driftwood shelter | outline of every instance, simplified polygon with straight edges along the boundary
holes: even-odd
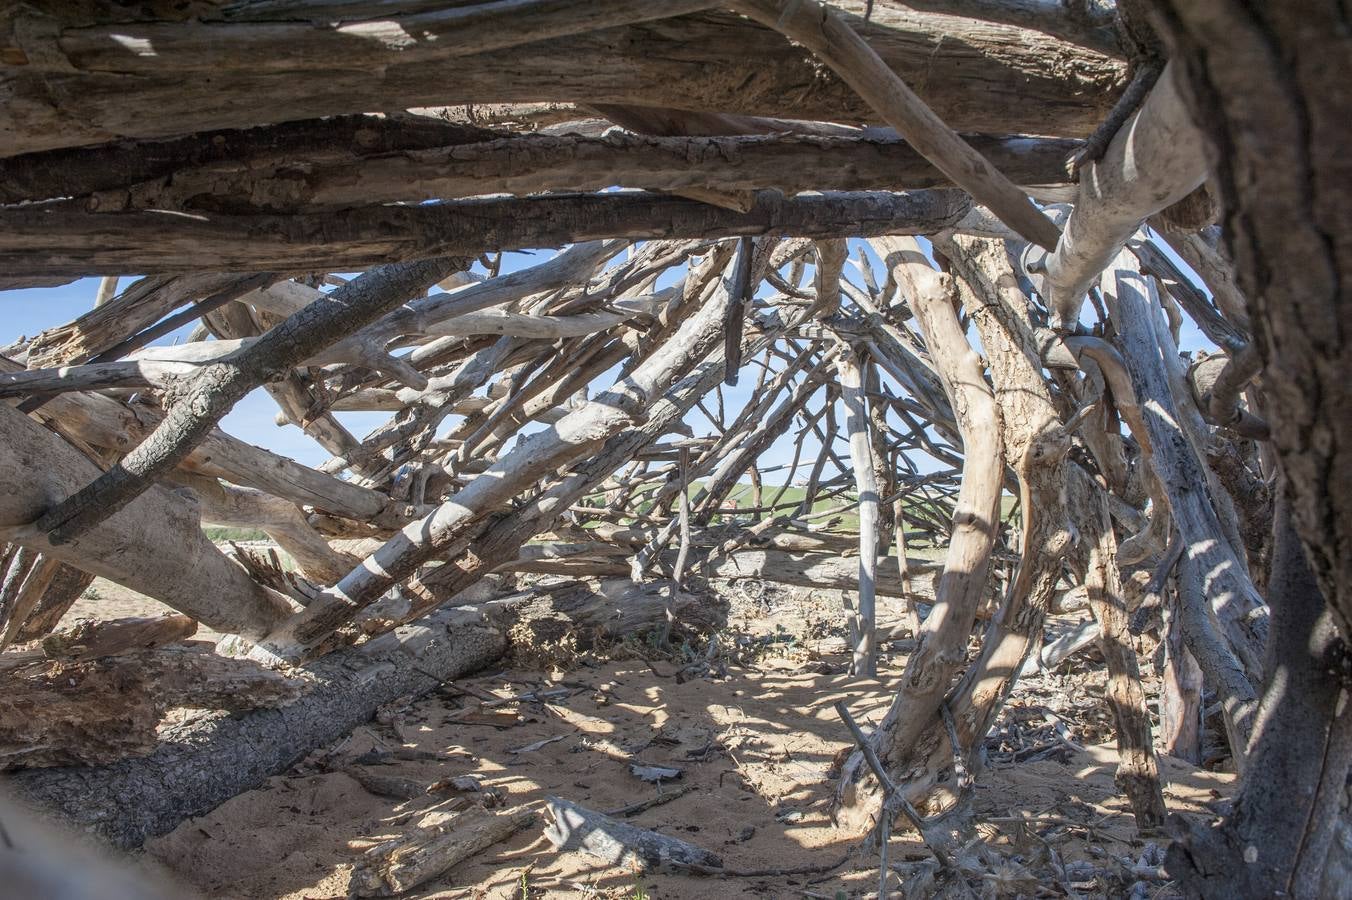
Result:
[[[37,818],[131,849],[324,752],[387,711],[553,640],[581,652],[625,643],[691,680],[729,678],[726,601],[732,580],[831,591],[845,603],[835,739],[847,745],[818,795],[849,855],[833,865],[744,867],[660,817],[665,795],[603,813],[570,796],[514,805],[473,773],[419,783],[343,763],[366,790],[413,805],[401,832],[364,848],[348,889],[362,897],[413,891],[525,829],[617,868],[716,882],[872,869],[861,889],[915,895],[1352,897],[1347,638],[1352,619],[1352,25],[1342,3],[1107,0],[196,0],[5,4],[0,15],[0,289],[90,285],[88,311],[36,333],[0,335],[0,788],[21,804],[0,815],[0,877],[39,896],[109,896]],[[1109,872],[995,845],[973,805],[989,737],[1025,676],[1088,648],[1103,675],[1124,817],[1161,853]],[[221,420],[257,389],[328,458],[307,464],[231,435]],[[1218,743],[1235,788],[1203,814],[1180,815],[1162,788],[1162,759],[1202,763],[1203,740]],[[85,595],[95,577],[142,594],[174,614],[109,619]],[[887,699],[862,725],[849,712],[854,689]],[[493,718],[506,701],[469,686],[473,716]],[[213,541],[204,525],[250,530],[265,541]],[[632,761],[636,786],[682,773]],[[153,878],[125,874],[127,896],[150,896]],[[762,894],[826,896],[782,879]],[[921,848],[909,864],[887,856],[898,839]],[[402,745],[382,758],[442,760]],[[365,434],[351,426],[353,412],[382,415]],[[547,705],[562,687],[510,698]],[[510,750],[527,760],[555,737]],[[83,594],[93,618],[67,615]]]

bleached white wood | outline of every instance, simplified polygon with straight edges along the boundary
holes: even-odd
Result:
[[[1048,255],[1039,250],[1029,251],[1028,269],[1045,271],[1041,288],[1057,328],[1069,328],[1077,320],[1086,292],[1146,218],[1183,198],[1202,183],[1208,171],[1204,142],[1179,92],[1177,64],[1169,63],[1140,109],[1119,129],[1102,158],[1081,168],[1079,193],[1054,252]]]

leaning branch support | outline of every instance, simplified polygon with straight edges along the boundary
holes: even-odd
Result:
[[[1049,249],[1056,246],[1060,233],[1054,224],[1016,186],[940,118],[880,57],[858,34],[835,13],[814,0],[739,0],[734,7],[762,24],[775,29],[812,50],[928,160],[1028,241]]]
[[[298,311],[234,358],[205,367],[182,392],[158,427],[124,459],[93,482],[45,512],[35,524],[53,545],[65,545],[133,500],[184,459],[211,434],[217,423],[248,393],[266,381],[375,320],[451,274],[467,267],[467,259],[442,258],[378,267]]]

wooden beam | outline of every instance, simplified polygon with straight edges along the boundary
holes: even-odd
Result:
[[[414,60],[407,47],[381,49],[363,65],[348,66],[349,53],[310,54],[306,42],[332,47],[333,29],[317,25],[262,67],[257,54],[243,52],[222,58],[200,90],[186,89],[182,71],[154,71],[158,57],[144,54],[137,42],[103,51],[104,72],[82,68],[61,50],[65,31],[101,23],[34,16],[25,9],[8,24],[3,44],[26,64],[7,66],[0,87],[0,141],[7,155],[105,142],[124,137],[171,137],[192,132],[414,107],[523,102],[615,103],[852,122],[877,120],[847,85],[816,68],[809,54],[776,39],[763,28],[729,14],[706,13],[596,31],[461,57],[454,39],[425,50],[450,58]],[[954,128],[976,132],[1087,136],[1108,111],[1124,77],[1121,61],[1035,32],[876,3],[867,33],[872,44],[892,69],[921,88],[925,101]],[[162,25],[165,29],[207,38],[222,24],[195,19]],[[270,24],[292,27],[305,11],[273,5],[279,17]],[[842,0],[837,4],[853,22],[861,22],[866,0]],[[189,66],[203,57],[195,46],[181,56]],[[387,15],[376,3],[365,6],[367,16]],[[307,61],[292,68],[276,66],[294,57]],[[350,35],[343,42],[355,51],[358,40]],[[252,17],[260,27],[268,23],[263,14]],[[354,20],[363,14],[360,6],[352,4]]]
[[[286,155],[242,153],[231,158],[212,154],[204,164],[196,141],[184,147],[181,163],[174,164],[156,142],[146,141],[32,154],[0,160],[0,196],[9,203],[78,197],[89,211],[108,212],[129,209],[199,209],[205,211],[301,211],[506,193],[520,195],[550,191],[594,191],[616,186],[674,193],[695,189],[725,192],[773,189],[789,195],[805,191],[897,190],[952,186],[953,180],[890,129],[838,129],[842,134],[761,134],[726,136],[651,136],[617,131],[599,136],[450,131],[439,145],[429,145],[425,134],[415,131],[404,147],[381,141],[378,152],[339,153],[317,140]],[[1049,185],[1067,182],[1066,162],[1084,143],[1071,139],[968,135],[963,139],[1009,177],[1020,184]],[[142,166],[118,181],[118,170],[108,168],[139,147],[160,163],[146,178]],[[297,122],[221,134],[221,140],[243,143],[242,134],[294,131]]]
[[[348,271],[399,259],[473,255],[486,251],[545,247],[604,238],[659,239],[773,234],[812,237],[873,236],[884,234],[927,234],[957,224],[971,202],[955,191],[917,191],[900,193],[842,193],[786,198],[770,192],[759,194],[751,211],[740,213],[686,199],[639,193],[619,193],[457,201],[438,204],[372,207],[328,213],[293,215],[175,215],[150,211],[98,214],[69,207],[19,207],[0,210],[0,264],[10,272],[34,275],[192,272],[206,268],[278,271]]]
[[[904,6],[914,9],[1005,24],[1038,31],[1111,55],[1122,55],[1122,50],[1113,26],[1114,16],[1113,4],[1096,0],[1068,4],[1065,0],[905,0]]]
[[[353,68],[368,69],[391,65],[454,59],[590,31],[691,13],[717,4],[715,0],[593,0],[581,5],[569,0],[482,0],[423,12],[401,13],[387,10],[377,3],[347,4],[340,15],[308,12],[305,3],[281,4],[253,21],[248,12],[234,20],[215,20],[209,15],[166,22],[129,22],[62,29],[56,44],[68,64],[79,71],[142,75],[209,72],[245,67],[283,72],[328,65],[337,57]],[[44,60],[40,56],[31,62],[41,71]]]
[[[241,128],[211,130],[167,139],[119,140],[91,146],[21,154],[0,159],[0,201],[7,204],[66,196],[78,197],[159,179],[177,171],[201,169],[250,161],[257,166],[292,159],[323,160],[331,165],[394,153],[402,153],[491,140],[503,133],[465,124],[456,124],[425,116],[386,116],[357,114]]]

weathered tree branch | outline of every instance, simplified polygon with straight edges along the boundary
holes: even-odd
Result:
[[[454,256],[607,238],[641,239],[715,237],[768,234],[819,237],[933,232],[957,224],[970,202],[953,190],[896,193],[847,193],[787,198],[771,193],[758,194],[753,209],[743,214],[691,200],[635,193],[471,200],[421,205],[372,207],[317,214],[180,216],[154,212],[88,213],[65,206],[0,209],[0,261],[10,272],[34,275],[137,272],[151,274],[198,271],[204,268],[286,271],[345,271],[402,259]]]
[[[1001,221],[1033,243],[1049,249],[1055,246],[1060,235],[1058,228],[1024,194],[944,122],[874,51],[842,18],[815,0],[737,0],[734,7],[757,21],[808,47],[859,93],[879,115],[926,158],[984,206],[988,207]]]
[[[42,515],[35,526],[55,545],[66,543],[127,504],[187,456],[243,396],[270,378],[372,321],[468,263],[460,259],[446,258],[375,268],[286,320],[230,361],[207,366],[180,395],[156,429],[116,466]]]
[[[0,141],[10,154],[104,142],[121,137],[150,138],[362,112],[430,106],[524,102],[614,103],[829,120],[863,121],[872,118],[868,107],[840,80],[815,71],[807,53],[773,40],[765,29],[726,14],[701,14],[586,33],[468,56],[404,63],[407,47],[382,49],[366,65],[347,67],[345,51],[293,67],[280,67],[288,58],[307,56],[307,44],[292,42],[260,68],[258,55],[239,52],[213,68],[210,90],[185,90],[181,72],[153,71],[157,59],[127,47],[109,48],[117,61],[112,72],[77,69],[61,50],[62,22],[30,17],[22,26],[4,38],[29,64],[9,67],[0,88],[6,115],[0,118]],[[968,131],[1079,136],[1088,134],[1107,111],[1124,73],[1121,61],[1055,39],[1009,27],[913,12],[895,4],[876,6],[868,38],[891,68],[923,88],[925,101],[952,126]],[[193,20],[163,27],[205,37],[221,24]],[[464,48],[453,41],[413,46],[413,52],[452,54]],[[328,47],[336,37],[331,27],[308,30],[306,40]],[[866,0],[839,3],[858,22]],[[498,32],[513,41],[513,21],[499,16]],[[295,10],[280,11],[282,28],[295,27]],[[660,13],[669,5],[645,2],[642,7]],[[187,57],[191,66],[204,56],[197,47]],[[348,45],[365,43],[355,36],[337,37]],[[1045,63],[1049,57],[1060,61],[1053,72]],[[121,67],[143,70],[131,78]]]
[[[287,600],[250,580],[244,570],[224,556],[202,533],[195,507],[176,493],[157,487],[142,495],[71,543],[51,545],[43,535],[25,527],[51,502],[66,495],[97,473],[97,468],[63,440],[6,405],[0,403],[0,479],[12,489],[0,495],[0,524],[18,529],[11,540],[151,596],[217,630],[256,638],[271,630],[292,613]]]
[[[272,160],[247,157],[214,159],[203,166],[197,146],[186,148],[180,165],[162,164],[152,180],[113,182],[103,160],[111,151],[95,148],[34,154],[0,160],[0,180],[13,172],[18,184],[7,189],[10,203],[74,196],[92,213],[139,209],[203,210],[209,212],[302,212],[389,202],[456,198],[498,193],[522,195],[547,191],[594,191],[616,186],[679,194],[691,190],[744,192],[771,189],[790,195],[804,191],[916,189],[951,186],[954,182],[888,129],[848,130],[841,136],[782,134],[748,136],[662,137],[613,132],[600,137],[489,132],[453,133],[445,146],[429,146],[419,133],[407,148],[395,147],[378,154],[334,157],[325,143]],[[965,140],[1005,174],[1020,184],[1055,184],[1065,181],[1064,159],[1081,145],[1075,140],[971,135]],[[53,167],[73,174],[58,185],[42,179]],[[133,152],[126,142],[116,146],[118,154]],[[156,143],[142,142],[147,151],[155,151]]]

